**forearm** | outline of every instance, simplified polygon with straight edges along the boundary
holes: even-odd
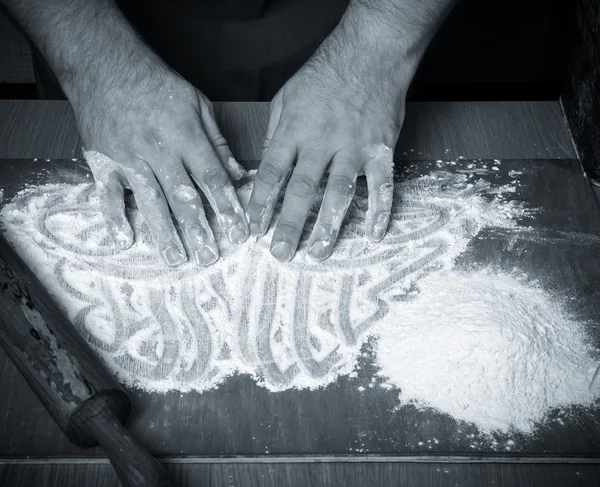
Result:
[[[71,101],[81,96],[85,96],[100,86],[108,87],[120,84],[127,77],[135,76],[145,64],[157,57],[140,39],[112,0],[0,0],[25,30],[51,66],[63,89]]]
[[[392,79],[400,81],[405,88],[414,75],[429,43],[451,9],[458,0],[350,0],[350,4],[337,27],[318,49],[313,61],[322,60],[335,71],[341,71],[345,77],[349,69],[357,73],[376,70],[382,77],[382,82]]]
[[[447,15],[458,0],[351,0],[348,9],[351,17],[361,22],[373,25],[375,30],[371,33],[378,37],[385,36],[391,39],[400,41],[407,50],[412,50],[417,54],[422,53]]]

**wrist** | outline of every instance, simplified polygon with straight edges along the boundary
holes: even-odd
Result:
[[[62,43],[56,50],[61,52],[60,58],[51,64],[55,70],[56,75],[65,93],[71,102],[76,102],[81,99],[108,91],[120,89],[128,80],[132,82],[153,71],[150,66],[156,57],[135,34],[129,25],[98,25],[89,32],[89,41],[75,46],[70,46],[66,51],[62,49]]]
[[[418,65],[427,44],[415,36],[408,36],[389,27],[386,20],[382,20],[382,14],[359,6],[352,8],[352,2],[338,25],[317,50],[306,66],[315,70],[321,75],[328,75],[344,86],[349,87],[354,84],[362,85],[370,80],[398,92],[406,92],[417,70]]]
[[[142,87],[147,91],[160,88],[160,84],[157,80],[163,79],[169,69],[159,57],[140,41],[136,38],[129,41],[112,42],[111,47],[105,55],[63,68],[57,77],[69,101],[75,106],[85,104],[90,99],[118,100],[121,95],[128,94],[132,96],[137,87]],[[87,56],[83,50],[81,56],[84,60]]]
[[[351,1],[344,17],[340,23],[341,30],[346,32],[353,31],[356,38],[357,47],[364,50],[371,56],[376,58],[385,57],[391,62],[396,62],[402,65],[404,72],[412,77],[416,71],[420,61],[432,36],[426,28],[417,28],[390,7],[386,9],[385,5],[392,2],[380,2],[383,6],[374,8],[367,2],[361,2]]]
[[[336,36],[338,40],[337,44],[355,52],[355,57],[364,56],[364,62],[373,66],[377,63],[386,63],[390,69],[395,65],[395,71],[391,69],[390,73],[405,78],[410,83],[427,48],[435,33],[457,0],[350,0],[349,6],[340,22],[330,37]]]

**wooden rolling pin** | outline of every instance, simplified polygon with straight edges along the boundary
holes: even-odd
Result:
[[[166,470],[130,435],[123,425],[130,413],[130,400],[122,388],[107,371],[94,352],[80,335],[29,268],[0,234],[0,344],[30,385],[70,441],[82,447],[101,445],[106,453],[124,487],[171,487]]]

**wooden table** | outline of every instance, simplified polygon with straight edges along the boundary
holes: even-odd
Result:
[[[525,485],[529,486],[570,485],[586,486],[597,485],[600,477],[600,459],[573,458],[558,465],[548,458],[469,456],[438,456],[434,458],[420,455],[398,457],[364,456],[298,456],[253,456],[226,458],[170,455],[160,457],[172,474],[176,485],[240,485],[244,486],[291,485],[375,485],[442,486]],[[478,159],[557,159],[572,160],[577,158],[557,102],[504,103],[417,103],[409,105],[405,124],[396,152],[397,159],[427,160],[459,158]],[[118,482],[108,462],[94,450],[88,451],[70,447],[14,367],[0,350],[0,405],[0,414],[10,435],[2,439],[2,456],[0,460],[0,486],[62,486],[66,485],[115,486]],[[80,145],[72,112],[66,102],[37,102],[9,101],[0,103],[0,158],[23,159],[67,159],[80,157]],[[262,139],[268,119],[268,104],[256,103],[215,104],[220,124],[238,160],[258,161]],[[153,428],[144,423],[144,405],[137,403],[136,428]],[[161,437],[155,436],[149,448],[161,452]],[[173,394],[172,405],[177,408],[178,394]]]

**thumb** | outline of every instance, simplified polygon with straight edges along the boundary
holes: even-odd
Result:
[[[269,146],[272,138],[276,130],[279,123],[282,111],[283,106],[282,95],[283,91],[281,89],[275,96],[271,102],[270,110],[270,116],[268,125],[264,141],[262,147],[261,155],[261,159],[264,158],[265,153]]]
[[[202,124],[208,139],[215,151],[221,163],[231,179],[237,181],[241,179],[246,175],[246,171],[235,159],[224,136],[223,136],[217,123],[214,108],[212,104],[209,100],[205,102],[200,98],[201,109],[200,111]]]

